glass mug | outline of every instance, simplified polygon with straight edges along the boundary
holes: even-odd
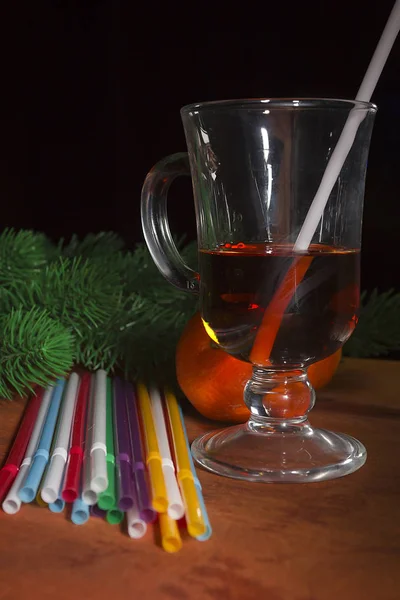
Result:
[[[189,152],[171,155],[159,162],[148,174],[142,190],[142,225],[149,251],[162,274],[175,286],[200,295],[200,310],[207,334],[222,350],[253,365],[253,375],[245,387],[244,400],[250,411],[248,423],[214,431],[194,440],[192,450],[195,460],[210,471],[223,475],[251,481],[307,482],[335,478],[352,472],[362,466],[366,459],[366,448],[351,436],[311,427],[307,416],[314,404],[315,394],[307,376],[307,367],[340,349],[352,333],[358,319],[361,227],[367,159],[376,107],[372,104],[356,101],[319,99],[259,99],[201,103],[183,107],[181,113]],[[199,273],[192,271],[182,260],[173,242],[167,219],[167,195],[170,184],[177,176],[192,174],[199,256]],[[361,121],[353,144],[334,185],[310,245],[306,251],[295,251],[294,245],[321,180],[350,112]]]

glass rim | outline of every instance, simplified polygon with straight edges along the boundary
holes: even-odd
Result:
[[[249,98],[208,101],[188,104],[183,106],[180,111],[182,115],[195,111],[211,109],[215,110],[228,108],[239,109],[255,109],[259,108],[278,109],[291,109],[295,110],[302,109],[319,109],[323,108],[338,109],[348,109],[352,106],[354,108],[369,111],[376,111],[377,107],[374,103],[358,100],[341,99],[331,98],[313,98]]]

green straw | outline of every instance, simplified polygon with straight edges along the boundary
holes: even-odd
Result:
[[[121,523],[124,517],[124,513],[119,509],[115,506],[107,511],[106,517],[106,521],[110,524],[117,524]]]
[[[107,489],[98,496],[98,505],[102,510],[106,510],[106,521],[111,524],[117,524],[121,523],[124,517],[124,513],[117,507],[116,488],[115,465],[114,431],[113,414],[113,388],[111,379],[108,376],[106,384],[106,440],[107,454],[106,458],[108,479],[109,483]]]
[[[103,510],[115,509],[117,503],[116,494],[115,469],[114,431],[113,416],[113,398],[112,383],[111,379],[107,376],[106,391],[106,442],[107,452],[106,459],[107,463],[108,485],[107,489],[103,492],[99,494],[98,501],[98,506]],[[107,516],[106,519],[110,522]]]

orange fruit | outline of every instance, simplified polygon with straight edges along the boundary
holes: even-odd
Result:
[[[338,367],[342,357],[342,349],[339,349],[333,354],[320,361],[313,364],[308,368],[308,378],[315,390],[320,389],[330,382]]]
[[[237,359],[220,349],[214,346],[205,330],[199,313],[196,313],[187,324],[177,345],[176,358],[176,368],[178,382],[183,392],[195,408],[204,416],[210,419],[221,421],[244,422],[248,419],[250,412],[244,403],[243,396],[244,386],[251,377],[252,373],[252,365]],[[308,376],[313,387],[317,389],[322,387],[328,383],[336,370],[341,358],[341,349],[336,353],[310,366],[308,370]],[[291,415],[284,413],[287,418]]]

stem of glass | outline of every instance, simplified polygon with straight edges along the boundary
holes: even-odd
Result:
[[[244,393],[244,400],[251,413],[250,420],[261,422],[265,425],[269,424],[293,424],[300,423],[306,420],[309,411],[313,408],[315,401],[315,392],[309,380],[305,369],[288,370],[272,368],[262,368],[254,365],[252,377],[246,385]]]

